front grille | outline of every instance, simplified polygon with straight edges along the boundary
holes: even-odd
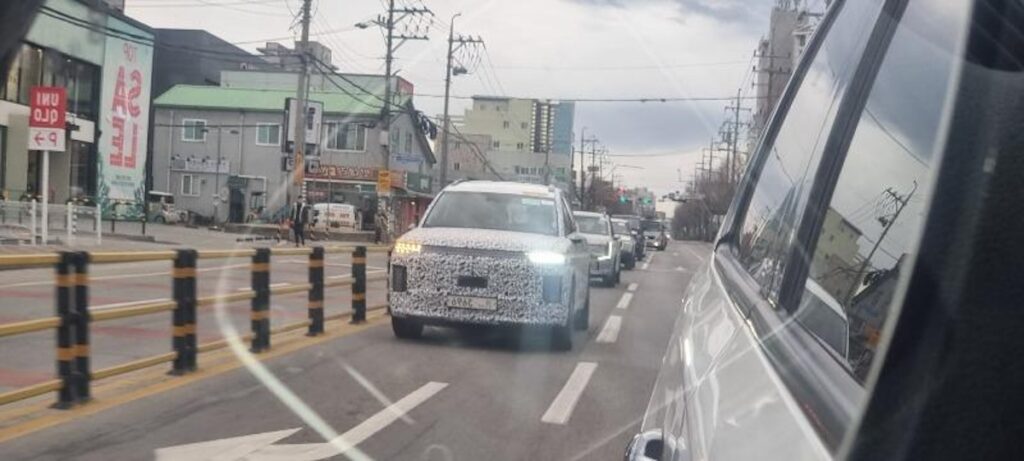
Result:
[[[561,300],[561,293],[562,277],[558,275],[548,275],[543,277],[542,286],[542,294],[544,302],[557,302]]]
[[[403,292],[407,290],[407,271],[405,266],[399,265],[393,265],[391,269],[392,271],[392,290],[396,292]]]
[[[438,246],[423,246],[420,252],[425,253],[466,256],[506,259],[521,259],[525,257],[525,253],[516,251],[496,250],[465,248]]]
[[[457,280],[457,284],[459,287],[474,288],[478,288],[482,289],[487,288],[488,282],[487,277],[467,276],[459,276]]]
[[[602,256],[607,254],[607,244],[592,244],[587,246],[591,254],[595,256]]]

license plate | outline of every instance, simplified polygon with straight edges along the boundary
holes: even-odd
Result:
[[[462,296],[449,296],[447,299],[447,303],[448,307],[453,308],[484,310],[490,310],[492,311],[497,309],[497,298],[489,298]]]

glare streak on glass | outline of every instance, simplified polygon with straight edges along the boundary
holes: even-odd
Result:
[[[940,5],[930,2],[910,2],[873,84],[853,137],[814,248],[809,275],[796,317],[797,322],[808,331],[861,382],[866,379],[900,274],[904,271],[912,244],[924,214],[924,189],[932,162],[956,59],[953,54],[959,40],[955,18],[966,16],[965,6]]]
[[[767,157],[743,221],[739,245],[739,260],[760,285],[762,293],[773,305],[777,300],[781,278],[806,201],[840,100],[847,87],[866,44],[870,29],[881,8],[881,0],[844,2],[832,27],[812,61]]]

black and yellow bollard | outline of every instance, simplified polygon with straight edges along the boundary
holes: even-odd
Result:
[[[324,249],[320,245],[313,248],[309,258],[308,280],[311,287],[308,293],[308,314],[310,323],[307,336],[315,336],[324,333]]]
[[[189,367],[188,346],[188,310],[195,312],[196,308],[196,259],[194,250],[178,250],[174,258],[174,269],[171,274],[174,278],[172,289],[175,303],[171,318],[173,322],[174,336],[171,342],[174,348],[174,359],[171,375],[183,375],[195,367]]]
[[[59,409],[68,409],[75,403],[74,360],[73,333],[74,321],[72,315],[72,292],[74,280],[72,269],[75,253],[71,252],[60,252],[60,258],[55,267],[56,315],[60,318],[60,323],[56,330],[57,354],[57,361],[56,365],[58,377],[61,381],[61,386],[58,392],[58,400],[52,407]]]
[[[251,352],[258,353],[270,348],[270,325],[269,321],[270,307],[270,250],[266,248],[258,248],[252,258],[251,273],[251,288],[254,293],[251,305],[251,327],[252,331]]]
[[[197,319],[197,284],[196,280],[198,255],[197,251],[193,249],[183,250],[186,258],[187,271],[183,281],[184,293],[183,301],[184,331],[184,365],[187,371],[195,371],[197,367],[197,361],[198,345],[196,329]]]
[[[74,347],[75,367],[73,374],[76,382],[76,397],[79,402],[91,401],[91,382],[90,345],[89,325],[91,318],[88,307],[89,285],[88,267],[90,255],[86,252],[74,252],[73,265],[74,270],[73,279],[74,285],[73,292],[72,315],[75,324],[74,331],[75,343]]]
[[[352,306],[353,314],[350,323],[354,324],[361,323],[366,321],[366,259],[367,251],[365,246],[357,246],[352,255],[352,275],[354,280],[352,286]]]

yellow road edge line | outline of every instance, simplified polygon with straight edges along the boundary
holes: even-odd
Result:
[[[85,417],[135,401],[208,379],[242,367],[243,365],[230,350],[217,351],[216,356],[199,357],[201,362],[222,361],[201,368],[192,374],[177,377],[167,376],[166,369],[146,368],[136,377],[125,376],[120,380],[109,380],[101,385],[95,386],[93,399],[90,403],[68,410],[49,409],[50,400],[35,402],[29,407],[17,407],[0,411],[0,421],[5,421],[21,414],[31,414],[33,410],[40,413],[24,422],[0,429],[0,444],[4,442]],[[366,324],[350,325],[344,319],[328,322],[338,324],[321,335],[310,339],[297,329],[290,335],[277,339],[272,350],[253,356],[258,360],[265,361],[296,352],[310,347],[358,333],[383,323],[388,318],[383,308],[368,312]],[[116,388],[120,384],[142,382],[144,377],[153,382],[131,391],[120,391]]]

